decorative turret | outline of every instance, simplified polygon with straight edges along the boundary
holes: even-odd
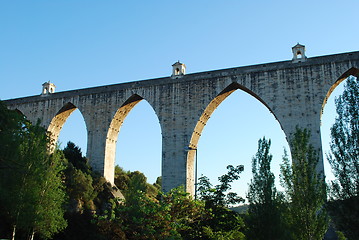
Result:
[[[55,91],[56,86],[54,84],[49,81],[42,84],[42,86],[43,86],[41,95],[44,96],[54,93]]]
[[[292,46],[293,57],[292,61],[295,63],[299,62],[303,62],[306,61],[305,50],[305,46],[298,43],[293,47]]]
[[[184,74],[185,76],[186,65],[178,61],[172,65],[173,68],[171,77],[174,78],[179,78],[183,76]]]

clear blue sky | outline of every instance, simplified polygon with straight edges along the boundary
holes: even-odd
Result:
[[[186,64],[189,73],[292,59],[291,47],[298,42],[307,46],[307,57],[354,51],[359,50],[358,12],[359,4],[358,0],[276,1],[186,1],[93,1],[89,0],[67,1],[60,0],[44,1],[0,1],[0,100],[40,94],[42,83],[50,80],[57,86],[56,92],[167,76],[171,75],[171,65],[178,60]],[[245,172],[242,179],[235,184],[235,190],[244,195],[251,175],[251,158],[256,152],[258,139],[264,136],[272,139],[273,167],[278,179],[278,170],[284,147],[288,148],[284,135],[275,119],[264,106],[247,94],[236,91],[225,100],[213,114],[202,134],[198,147],[199,173],[208,176],[215,183],[216,178],[225,172],[226,165],[245,164]],[[161,135],[157,117],[147,102],[143,101],[128,115],[119,134],[116,163],[128,170],[140,170],[148,176],[150,182],[154,181],[161,171]],[[70,139],[86,151],[86,130],[81,114],[77,111],[69,117],[60,135],[62,146]],[[330,102],[324,111],[322,131],[324,150],[327,151],[328,131],[333,120],[335,111]]]

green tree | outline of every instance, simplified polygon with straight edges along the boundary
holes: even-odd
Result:
[[[245,219],[248,230],[245,236],[249,239],[255,239],[259,240],[263,239],[288,239],[285,235],[286,229],[282,216],[283,204],[281,194],[278,193],[275,184],[275,177],[271,170],[270,166],[273,156],[268,152],[270,151],[271,141],[264,138],[258,141],[258,151],[252,161],[252,171],[253,177],[250,183],[247,198],[249,202],[248,214]]]
[[[63,152],[66,158],[75,168],[80,170],[85,173],[89,174],[91,171],[91,167],[89,166],[88,159],[82,155],[82,151],[81,151],[80,147],[76,146],[73,142],[69,141],[67,144],[67,145],[63,150]]]
[[[102,234],[95,221],[94,215],[100,215],[112,208],[113,203],[112,186],[101,176],[96,172],[92,172],[87,162],[87,159],[83,156],[80,148],[73,143],[69,142],[63,151],[66,158],[66,168],[64,171],[64,180],[68,197],[68,201],[66,205],[66,210],[65,217],[68,223],[67,229],[55,235],[54,239],[68,240],[85,239],[94,239],[99,240],[108,238]],[[104,224],[102,227],[106,227]]]
[[[200,199],[205,202],[205,210],[211,213],[211,217],[208,218],[201,222],[201,229],[199,232],[198,237],[193,239],[244,239],[243,228],[244,230],[244,221],[238,213],[228,209],[230,205],[238,204],[244,202],[244,199],[233,192],[228,192],[231,188],[231,183],[240,178],[239,174],[244,170],[244,166],[240,165],[236,167],[231,165],[227,166],[228,172],[217,179],[221,183],[213,187],[208,178],[203,175],[199,180],[199,185]]]
[[[158,177],[157,177],[156,181],[153,185],[156,189],[160,191],[162,187],[162,177],[160,176]]]
[[[129,183],[130,179],[129,172],[127,172],[122,168],[117,165],[115,167],[115,173],[114,182],[117,187],[122,191],[127,190],[128,188]]]
[[[100,174],[96,172],[92,172],[91,167],[89,166],[87,158],[82,155],[81,149],[72,142],[68,142],[67,146],[64,148],[63,152],[67,160],[67,165],[65,171],[65,178],[66,190],[69,196],[69,201],[67,207],[68,212],[78,212],[83,213],[84,210],[95,211],[104,204],[102,200],[107,201],[109,198],[108,187],[106,181]],[[101,197],[97,196],[101,195]]]
[[[350,239],[359,239],[359,150],[359,83],[355,77],[349,77],[344,86],[344,90],[341,96],[335,100],[337,115],[335,122],[331,129],[331,144],[330,142],[331,154],[326,155],[331,166],[333,173],[336,178],[331,184],[330,198],[331,198],[328,208],[337,228],[341,231]]]
[[[213,187],[209,180],[205,175],[199,178],[199,184],[198,190],[200,193],[200,199],[205,201],[207,204],[220,206],[227,207],[232,204],[237,204],[245,201],[244,199],[233,192],[228,192],[231,188],[231,183],[234,181],[239,179],[240,177],[239,175],[244,169],[243,165],[241,165],[234,167],[231,165],[227,165],[228,172],[217,179],[221,183]]]
[[[156,197],[159,193],[161,189],[161,177],[157,178],[157,179],[156,183],[150,185],[147,181],[147,177],[142,173],[138,171],[130,172],[132,171],[126,171],[121,168],[122,167],[116,166],[115,167],[115,184],[121,191],[127,199],[128,201],[131,196],[132,193],[134,193],[139,190],[144,192],[150,195],[151,196]]]
[[[62,182],[63,156],[58,150],[50,154],[48,147],[51,144],[45,130],[38,124],[34,126],[22,116],[16,112],[7,109],[2,102],[0,105],[0,156],[0,201],[5,210],[6,215],[13,225],[13,239],[18,228],[27,231],[38,234],[44,238],[49,238],[55,233],[66,227],[66,222],[63,217],[64,212],[62,206],[65,199],[65,195]]]
[[[93,204],[93,200],[97,194],[94,190],[93,183],[93,179],[91,175],[83,172],[80,170],[73,167],[71,163],[69,163],[67,168],[65,172],[65,177],[66,176],[65,180],[66,188],[69,198],[69,211],[75,211],[73,212],[82,211],[85,209],[91,209]]]
[[[285,195],[288,206],[286,214],[286,219],[292,239],[305,240],[322,240],[328,226],[328,218],[324,206],[326,198],[326,188],[323,173],[317,173],[316,168],[318,161],[318,154],[309,142],[310,133],[305,128],[304,130],[297,128],[291,141],[292,165],[290,165],[287,153],[283,158],[283,164],[281,164],[281,184],[285,190]]]
[[[63,180],[64,158],[61,151],[57,150],[49,156],[45,156],[44,162],[40,166],[35,172],[36,176],[36,182],[33,183],[37,185],[36,191],[37,196],[37,201],[35,201],[35,206],[36,208],[33,220],[33,234],[37,233],[44,238],[51,238],[56,233],[64,229],[67,225],[67,224],[64,218],[64,210],[63,205],[66,199],[66,194],[64,190]],[[39,157],[37,157],[37,161],[40,161]]]
[[[194,201],[188,194],[184,192],[183,188],[172,189],[168,194],[161,194],[158,199],[151,196],[139,190],[132,194],[131,201],[124,200],[124,202],[116,206],[113,212],[106,216],[102,216],[98,218],[98,225],[102,227],[103,233],[110,239],[187,239],[201,239],[191,237],[197,233],[196,229],[208,213],[204,210],[204,202]]]

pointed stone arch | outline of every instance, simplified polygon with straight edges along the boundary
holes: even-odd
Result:
[[[197,150],[197,146],[202,132],[204,128],[212,114],[223,101],[236,90],[244,91],[253,97],[264,105],[276,119],[281,127],[282,128],[281,124],[269,106],[259,96],[249,89],[235,82],[233,82],[224,89],[212,100],[210,102],[200,116],[198,122],[197,122],[189,142],[188,149],[186,166],[187,170],[187,176],[186,181],[187,191],[194,194],[194,186],[195,178],[194,174],[195,170],[195,155]]]
[[[104,167],[104,175],[106,179],[113,183],[114,179],[114,172],[116,153],[116,145],[119,133],[122,125],[124,121],[130,112],[140,101],[144,100],[149,103],[157,117],[158,117],[152,105],[146,99],[141,96],[137,94],[134,94],[126,100],[117,110],[112,119],[107,133],[105,150]]]
[[[51,142],[51,145],[54,147],[57,141],[62,128],[70,115],[77,109],[78,109],[73,103],[69,102],[67,102],[56,114],[52,119],[47,129],[49,133]],[[79,110],[82,116],[84,116],[83,115],[80,110]],[[85,122],[85,127],[86,125],[86,120]]]

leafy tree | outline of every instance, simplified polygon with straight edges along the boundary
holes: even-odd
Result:
[[[185,192],[183,187],[178,187],[165,194],[160,195],[161,202],[164,206],[168,206],[169,213],[171,225],[175,232],[179,233],[182,239],[200,239],[198,234],[201,230],[201,225],[203,221],[210,218],[211,214],[205,210],[205,206],[203,201],[197,201],[192,198],[189,193]]]
[[[236,193],[232,192],[227,193],[231,188],[231,183],[234,181],[239,179],[240,177],[239,175],[244,169],[243,165],[241,165],[234,167],[231,165],[227,165],[228,173],[227,173],[217,179],[221,182],[214,187],[212,185],[207,177],[203,176],[199,178],[199,185],[198,190],[200,193],[200,199],[205,201],[208,204],[212,205],[216,205],[226,207],[230,205],[239,203],[244,202],[243,198],[238,196]]]
[[[282,196],[277,191],[275,184],[275,177],[271,170],[270,164],[273,156],[269,153],[271,141],[264,138],[258,141],[258,151],[252,161],[252,169],[253,177],[249,186],[249,190],[247,196],[249,203],[248,215],[245,219],[248,230],[246,234],[247,238],[260,240],[261,239],[288,239],[285,235],[286,229],[284,222],[282,219]]]
[[[75,168],[80,170],[85,173],[89,174],[91,171],[91,167],[89,166],[88,159],[82,155],[82,151],[81,151],[80,147],[76,146],[73,142],[69,141],[67,144],[67,145],[63,150],[63,152],[66,158]]]
[[[130,172],[129,176],[130,178],[129,185],[128,183],[128,188],[127,192],[134,192],[139,191],[146,192],[147,190],[147,178],[143,173],[138,171],[133,171],[135,172]]]
[[[33,221],[33,234],[37,233],[44,238],[51,238],[55,232],[56,233],[64,229],[67,225],[67,224],[64,218],[64,212],[63,205],[66,198],[66,194],[64,190],[63,181],[62,183],[63,176],[62,172],[64,168],[63,161],[64,163],[64,158],[62,154],[58,149],[57,151],[49,156],[49,157],[45,155],[45,160],[35,172],[36,176],[36,181],[37,187],[35,192],[38,198],[35,202],[36,209]],[[38,162],[40,160],[38,155],[37,160]]]
[[[87,209],[91,209],[92,201],[96,197],[96,193],[93,187],[93,180],[91,175],[85,173],[80,170],[75,168],[70,164],[66,170],[66,184],[67,192],[69,196],[70,203],[69,207],[70,207],[69,211],[82,211],[84,207]]]
[[[153,184],[156,189],[160,191],[162,187],[162,178],[160,175],[158,178],[157,176],[156,182]]]
[[[328,205],[329,211],[332,216],[337,228],[345,234],[350,239],[359,239],[359,150],[359,83],[355,77],[349,77],[346,82],[343,93],[335,102],[336,106],[337,116],[334,124],[331,129],[331,145],[330,143],[331,153],[327,157],[336,180],[332,181],[331,186],[330,197],[332,201]]]
[[[128,185],[130,180],[129,172],[127,172],[122,168],[117,165],[115,167],[115,173],[114,182],[115,184],[121,191],[126,190],[128,189]]]
[[[115,166],[115,185],[118,187],[128,200],[131,196],[132,193],[134,193],[139,190],[144,192],[150,195],[151,196],[156,197],[161,189],[161,176],[157,179],[156,183],[150,185],[147,181],[147,177],[142,173],[138,171],[136,171],[132,172],[123,170],[120,166]]]
[[[102,227],[101,231],[111,239],[191,239],[192,234],[196,234],[196,229],[199,224],[207,213],[204,208],[204,204],[198,201],[194,201],[188,194],[184,192],[183,188],[172,189],[168,194],[161,194],[159,199],[150,196],[142,191],[138,191],[132,194],[131,202],[124,200],[123,203],[116,206],[113,213],[111,213],[107,216],[102,216],[98,218],[98,225]],[[115,235],[116,238],[110,237]]]
[[[228,192],[231,188],[231,184],[234,180],[238,180],[240,177],[239,175],[244,169],[242,165],[235,167],[231,165],[227,166],[228,172],[217,179],[221,182],[221,183],[213,187],[208,178],[204,176],[199,179],[199,183],[200,199],[205,202],[205,209],[212,214],[211,217],[201,222],[200,239],[244,239],[243,228],[244,230],[244,224],[243,220],[238,213],[228,209],[228,206],[244,202],[244,199],[233,192]]]
[[[48,150],[50,143],[45,130],[38,124],[34,126],[22,116],[15,111],[7,110],[3,103],[0,103],[0,167],[0,202],[4,209],[6,215],[13,225],[13,238],[14,240],[16,230],[20,229],[41,235],[44,238],[49,238],[55,233],[66,227],[66,222],[63,217],[63,211],[62,206],[65,199],[65,195],[62,183],[63,155],[57,150],[51,155]]]
[[[328,218],[324,207],[326,196],[326,187],[322,173],[317,173],[316,168],[318,161],[318,155],[309,141],[310,133],[305,129],[297,129],[291,142],[292,158],[292,165],[290,165],[286,152],[283,158],[283,163],[281,166],[281,183],[285,190],[285,195],[288,206],[286,214],[286,219],[292,239],[305,240],[322,240],[328,225]]]
[[[103,235],[95,222],[94,215],[97,214],[102,214],[109,209],[112,209],[113,199],[111,188],[105,179],[96,172],[92,172],[90,167],[88,166],[87,159],[83,156],[80,148],[73,143],[69,142],[63,151],[65,156],[70,159],[66,161],[66,168],[64,171],[64,180],[66,187],[66,191],[69,197],[66,207],[65,217],[68,223],[68,227],[62,232],[54,236],[54,239],[68,240],[85,239],[93,240],[106,239],[110,239]]]

